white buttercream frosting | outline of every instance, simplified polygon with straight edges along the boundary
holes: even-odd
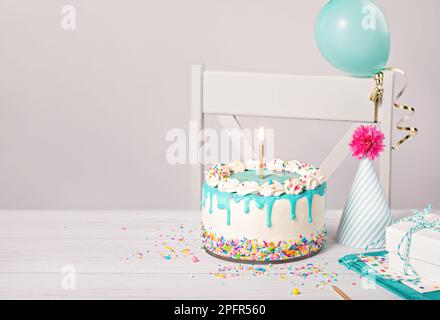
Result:
[[[212,187],[216,187],[220,181],[218,178],[213,176],[205,175],[205,180],[208,186]]]
[[[257,170],[259,166],[259,161],[257,160],[250,160],[245,163],[246,170]]]
[[[297,174],[300,178],[293,178],[283,182],[275,181],[265,182],[261,185],[256,181],[244,181],[240,183],[240,180],[230,178],[232,173],[240,173],[249,170],[258,170],[259,160],[250,160],[245,163],[238,161],[229,162],[227,165],[219,163],[213,165],[209,170],[205,172],[205,179],[207,184],[211,187],[218,187],[219,191],[231,193],[236,192],[240,195],[253,194],[259,193],[264,196],[278,196],[284,193],[289,194],[298,194],[306,190],[313,190],[326,181],[326,178],[320,169],[311,165],[295,160],[284,161],[279,159],[275,159],[266,163],[266,169],[273,171],[275,175],[280,175],[275,172],[288,172]]]
[[[224,180],[223,180],[218,183],[218,187],[219,191],[224,192],[230,193],[237,192],[237,189],[240,183],[237,179],[232,179],[228,178]]]
[[[315,174],[317,168],[311,165],[307,165],[302,167],[296,172],[303,177],[304,177]]]
[[[300,171],[305,164],[299,161],[295,160],[289,160],[285,162],[285,170],[289,172],[294,173]]]
[[[317,169],[313,175],[314,176],[318,179],[319,184],[321,184],[325,182],[326,182],[327,178],[323,172],[319,169]]]
[[[295,194],[295,195],[299,194],[304,191],[306,185],[304,180],[299,178],[293,178],[286,181],[285,181],[284,185],[286,194]]]
[[[285,189],[284,186],[280,183],[276,181],[275,181],[271,183],[269,182],[265,182],[260,188],[260,189],[259,193],[264,196],[266,197],[271,196],[279,196],[285,193]]]
[[[322,172],[322,171],[315,167],[310,167],[302,173],[302,177],[305,181],[307,190],[311,190],[314,189],[326,181],[326,177]]]
[[[244,163],[240,161],[234,161],[230,163],[229,162],[228,166],[231,172],[242,172],[246,170],[246,167]]]
[[[230,175],[230,170],[228,166],[220,163],[217,163],[210,167],[210,169],[206,172],[205,173],[205,179],[208,185],[212,187],[216,187],[220,181],[227,179]]]
[[[306,190],[312,190],[318,187],[320,183],[316,176],[307,176],[305,179],[305,186]]]
[[[274,159],[270,161],[269,161],[266,166],[269,170],[281,172],[285,171],[285,162],[282,160],[278,159]]]
[[[249,194],[254,194],[258,193],[260,189],[260,185],[255,181],[247,181],[240,183],[237,188],[237,193],[239,196],[243,196]]]

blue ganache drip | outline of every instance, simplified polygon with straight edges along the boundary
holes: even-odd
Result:
[[[229,226],[231,222],[230,201],[233,200],[236,204],[244,200],[244,213],[248,214],[250,204],[253,200],[257,208],[262,209],[265,205],[267,209],[267,228],[272,226],[271,218],[272,216],[272,209],[275,201],[286,199],[290,202],[291,208],[291,218],[296,220],[296,209],[297,201],[304,197],[307,197],[308,209],[308,220],[311,224],[313,220],[312,213],[313,196],[316,195],[323,196],[326,191],[326,183],[324,183],[312,190],[307,190],[297,195],[284,194],[280,196],[270,196],[266,197],[256,194],[249,194],[244,196],[240,196],[235,193],[220,192],[217,188],[211,187],[204,183],[203,188],[202,207],[205,207],[207,197],[209,196],[210,200],[209,207],[209,213],[212,213],[213,200],[214,196],[217,198],[217,207],[222,210],[226,210],[227,216],[226,222]],[[267,181],[269,179],[275,180],[274,177],[264,179]]]

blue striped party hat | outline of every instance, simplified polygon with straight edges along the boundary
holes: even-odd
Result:
[[[344,208],[335,239],[339,244],[356,248],[364,248],[368,245],[371,248],[378,248],[384,246],[386,227],[392,223],[391,211],[377,175],[372,160],[365,158],[361,160],[347,200]]]

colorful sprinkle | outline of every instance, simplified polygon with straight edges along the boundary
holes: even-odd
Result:
[[[326,241],[326,231],[317,232],[309,238],[300,236],[298,240],[280,241],[276,243],[270,242],[268,243],[264,241],[260,242],[254,239],[226,239],[222,236],[219,236],[205,229],[202,224],[202,241],[206,249],[218,255],[237,260],[268,261],[284,260],[298,257],[309,256],[322,248]]]
[[[300,295],[301,293],[301,292],[298,288],[294,288],[291,293],[294,295]]]

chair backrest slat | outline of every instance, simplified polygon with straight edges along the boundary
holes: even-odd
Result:
[[[203,114],[217,114],[243,116],[258,116],[341,121],[358,122],[374,122],[374,108],[368,97],[374,86],[374,82],[369,78],[327,77],[280,75],[249,73],[242,73],[218,71],[205,71],[203,83]]]

